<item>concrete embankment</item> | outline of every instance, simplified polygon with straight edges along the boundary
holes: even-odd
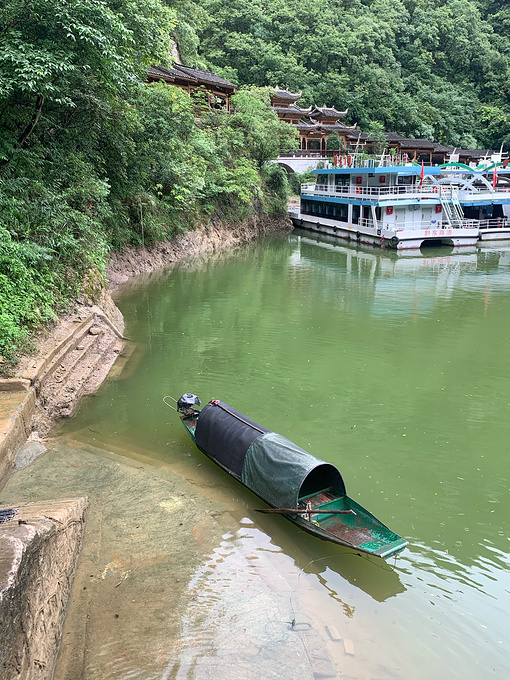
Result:
[[[62,448],[54,450],[46,438],[55,419],[71,415],[83,395],[96,390],[117,358],[128,358],[133,344],[122,339],[124,321],[107,292],[100,288],[76,302],[76,311],[61,321],[46,338],[40,340],[35,354],[22,358],[16,378],[0,382],[0,509],[16,507],[20,514],[0,526],[2,546],[16,546],[16,550],[4,550],[0,571],[0,675],[1,679],[46,680],[52,677],[76,562],[80,552],[87,495],[90,499],[87,538],[73,600],[78,600],[69,622],[68,638],[64,641],[56,678],[97,678],[99,670],[90,666],[95,650],[100,664],[102,642],[89,626],[91,618],[102,622],[98,635],[111,634],[111,645],[131,646],[118,621],[140,623],[138,613],[142,605],[136,597],[140,587],[147,592],[146,604],[162,622],[155,663],[156,677],[172,677],[172,646],[167,631],[182,625],[172,610],[178,603],[169,596],[161,610],[159,594],[171,590],[178,594],[179,573],[188,578],[207,537],[218,538],[224,528],[207,514],[207,506],[197,500],[187,507],[180,495],[172,492],[174,483],[170,476],[147,475],[150,466],[137,466],[113,454]],[[189,233],[170,243],[156,245],[143,251],[131,250],[113,256],[109,272],[112,289],[117,289],[136,274],[145,273],[193,255],[243,243],[270,232],[291,228],[289,220],[253,219],[234,227],[217,222]],[[309,661],[305,661],[301,678],[309,677]],[[117,605],[117,595],[124,590],[123,605]],[[140,669],[148,662],[140,649]],[[215,512],[222,516],[226,509],[217,506]],[[130,576],[135,571],[142,581]],[[168,528],[168,512],[173,519]],[[108,592],[102,587],[107,579]],[[168,529],[162,534],[160,524]]]
[[[23,679],[27,680],[48,678],[52,675],[63,623],[81,543],[87,499],[82,497],[74,500],[61,500],[56,502],[22,503],[16,506],[17,516],[0,526],[0,675],[3,680]]]

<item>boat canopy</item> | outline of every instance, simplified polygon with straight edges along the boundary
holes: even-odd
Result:
[[[341,475],[336,467],[315,457],[284,437],[256,423],[223,402],[212,402],[203,408],[197,420],[195,435],[197,445],[209,456],[267,502],[275,507],[296,508],[300,498],[332,487],[339,496],[345,494],[345,486]]]
[[[273,431],[256,438],[248,450],[242,471],[242,482],[249,488],[271,505],[281,508],[297,508],[299,499],[331,487],[340,495],[345,495],[345,486],[341,475],[336,467],[315,457],[284,437]]]
[[[197,421],[195,436],[197,446],[217,462],[240,480],[242,472],[244,460],[249,447],[256,438],[270,430],[256,423],[221,401],[213,401],[206,405],[201,411]]]

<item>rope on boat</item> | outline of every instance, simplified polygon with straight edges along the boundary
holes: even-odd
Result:
[[[258,431],[262,433],[262,434],[266,434],[266,432],[258,427],[254,424],[245,420],[229,410],[220,404],[219,400],[212,400],[209,404],[213,406],[217,406],[241,422]]]

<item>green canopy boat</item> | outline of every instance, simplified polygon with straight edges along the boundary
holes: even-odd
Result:
[[[281,514],[305,531],[323,539],[375,556],[386,558],[403,550],[408,543],[387,527],[363,507],[347,496],[344,482],[338,468],[315,457],[280,435],[256,423],[221,401],[213,400],[200,411],[195,407],[201,403],[195,395],[187,393],[177,401],[177,410],[188,433],[198,448],[212,460],[272,507],[261,511]]]

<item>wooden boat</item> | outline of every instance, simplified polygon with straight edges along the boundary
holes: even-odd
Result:
[[[347,496],[344,482],[338,468],[315,457],[280,435],[265,428],[219,400],[213,400],[200,411],[195,407],[201,403],[195,395],[187,393],[176,402],[183,425],[197,447],[213,461],[271,506],[261,512],[281,513],[303,530],[320,538],[375,556],[386,558],[403,550],[408,543],[387,527],[363,507]]]

